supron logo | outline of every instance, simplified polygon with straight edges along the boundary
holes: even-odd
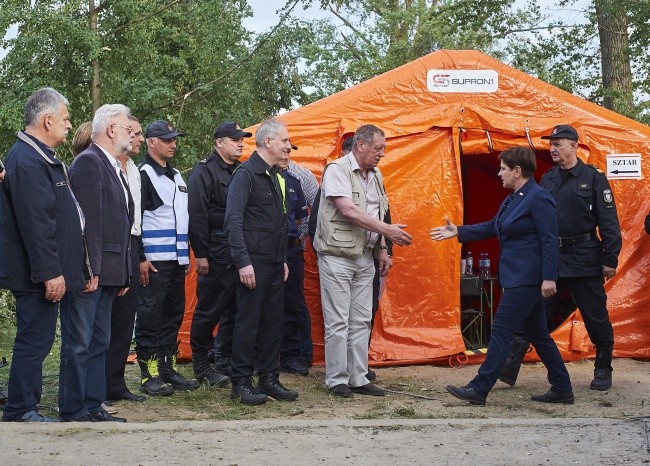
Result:
[[[431,76],[431,82],[433,86],[438,87],[447,87],[450,85],[449,74],[435,74]]]

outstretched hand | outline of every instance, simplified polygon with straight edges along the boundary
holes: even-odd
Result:
[[[438,241],[452,238],[458,236],[458,229],[447,217],[445,220],[446,224],[442,226],[436,227],[430,230],[430,237],[434,240]]]

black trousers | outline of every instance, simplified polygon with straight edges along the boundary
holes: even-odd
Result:
[[[135,329],[136,349],[139,352],[145,349],[149,351],[159,351],[163,348],[170,348],[176,345],[179,329],[183,319],[185,303],[185,266],[180,265],[175,261],[152,261],[153,265],[159,272],[149,272],[149,286],[142,286],[138,303],[136,325]]]
[[[139,251],[137,237],[131,236],[131,254],[132,272],[128,291],[125,295],[116,297],[113,303],[111,315],[111,337],[109,347],[106,354],[106,390],[108,399],[126,392],[128,389],[124,379],[126,361],[128,356],[133,335],[135,317],[140,293],[139,274]]]
[[[205,276],[199,276],[197,282],[197,303],[194,310],[190,334],[190,344],[193,355],[201,355],[206,357],[208,352],[213,345],[214,341],[213,333],[223,314],[234,315],[236,307],[236,296],[235,292],[239,278],[238,271],[234,266],[210,261],[209,266],[209,274]]]
[[[555,309],[557,301],[564,290],[568,289],[584,320],[586,329],[593,344],[597,346],[613,346],[614,342],[613,328],[610,322],[606,305],[607,297],[604,288],[604,278],[600,275],[590,277],[560,277],[557,281],[557,294],[545,300],[547,314]]]
[[[256,287],[250,290],[239,281],[236,291],[237,309],[233,339],[231,360],[232,380],[236,383],[241,377],[249,377],[253,375],[257,340],[257,350],[258,374],[279,373],[279,352],[283,337],[284,321],[284,265],[280,263],[254,262],[252,263],[255,273]]]
[[[289,274],[287,280],[284,285],[284,334],[280,352],[280,360],[282,366],[288,366],[298,361],[301,355],[301,349],[300,308],[301,299],[304,295],[304,258],[303,253],[298,244],[293,244],[289,243],[287,250],[287,262],[289,270]]]

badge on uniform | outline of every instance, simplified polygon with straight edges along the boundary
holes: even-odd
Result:
[[[603,196],[604,202],[609,204],[613,202],[613,198],[612,193],[610,189],[607,189],[603,191]]]
[[[590,189],[590,185],[587,183],[580,183],[578,187],[578,189]]]

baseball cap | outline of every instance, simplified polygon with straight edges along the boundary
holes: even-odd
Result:
[[[556,125],[549,136],[542,136],[542,139],[567,139],[578,142],[578,134],[576,130],[572,126],[568,125]]]
[[[146,130],[145,135],[146,138],[152,137],[156,137],[162,139],[171,139],[180,136],[184,136],[184,133],[176,131],[172,127],[167,121],[163,120],[155,120],[149,124]]]
[[[220,124],[215,130],[214,134],[214,138],[220,138],[227,137],[233,139],[238,139],[244,137],[251,137],[253,133],[242,131],[237,122],[231,121],[227,121]]]
[[[296,144],[291,143],[291,146],[292,150],[298,150],[298,146],[294,145]]]

